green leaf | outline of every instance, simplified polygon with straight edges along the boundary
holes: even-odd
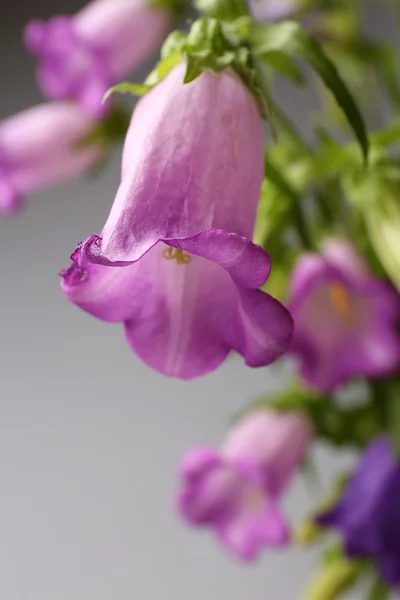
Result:
[[[137,84],[129,82],[122,82],[110,88],[105,94],[103,99],[103,103],[107,101],[111,95],[115,93],[130,94],[136,96],[142,96],[146,94],[151,88],[151,86],[146,84]]]
[[[338,557],[337,560],[330,562],[329,564],[323,565],[311,583],[303,596],[303,600],[335,600],[339,597],[354,584],[361,573],[364,566],[362,562],[351,561],[344,557]]]
[[[384,46],[379,48],[378,55],[378,69],[380,66],[380,75],[386,87],[389,97],[397,109],[400,105],[400,87],[398,75],[398,69],[399,59],[397,49],[391,46]]]
[[[285,53],[290,56],[304,59],[313,67],[333,94],[338,104],[342,109],[361,147],[365,162],[368,158],[369,143],[363,118],[351,94],[339,74],[335,66],[325,53],[320,43],[299,24],[295,22],[288,21],[268,26],[255,24],[251,34],[252,49],[256,55],[265,56],[269,53],[279,51]]]
[[[264,57],[264,59],[272,68],[298,85],[302,87],[305,83],[305,79],[302,72],[296,63],[291,57],[286,54],[282,52],[276,51],[272,51],[267,53]]]
[[[184,13],[187,8],[187,0],[149,0],[148,4],[152,8],[160,8],[164,10],[168,11],[174,15],[179,17]]]
[[[317,436],[335,446],[342,447],[364,448],[373,438],[381,433],[384,426],[380,412],[380,405],[371,402],[359,407],[340,407],[333,396],[318,394],[306,388],[296,382],[291,384],[279,394],[262,398],[256,401],[245,409],[245,413],[258,409],[264,409],[273,408],[279,411],[302,411],[312,422]]]
[[[186,42],[187,37],[186,33],[179,30],[175,30],[169,34],[162,46],[160,54],[162,60],[167,58],[172,55],[181,53],[184,46]]]
[[[188,54],[186,60],[186,71],[184,79],[184,83],[187,84],[193,81],[198,77],[199,77],[203,70],[204,57],[193,54]]]
[[[392,123],[382,129],[377,131],[370,135],[370,139],[372,144],[380,146],[389,146],[395,144],[400,141],[400,119],[396,118]]]
[[[93,128],[79,143],[79,147],[95,144],[96,145],[102,145],[106,148],[116,143],[121,143],[124,139],[128,130],[131,118],[131,112],[116,104],[114,104],[103,119],[99,120]]]
[[[265,175],[268,181],[272,182],[290,202],[291,209],[296,224],[296,228],[304,248],[309,249],[313,249],[313,243],[308,230],[306,219],[303,213],[303,206],[302,198],[285,178],[281,171],[275,168],[268,155],[265,162]]]
[[[199,12],[203,13],[210,17],[216,18],[225,21],[231,21],[249,14],[249,10],[247,5],[246,0],[195,0],[195,6]]]
[[[145,85],[152,87],[157,84],[164,79],[175,66],[183,60],[181,53],[173,53],[161,59],[153,71],[148,76],[145,81]]]
[[[368,600],[389,600],[390,592],[388,587],[379,576],[376,576],[368,596]]]

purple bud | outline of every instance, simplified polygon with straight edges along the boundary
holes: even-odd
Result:
[[[0,212],[13,213],[18,210],[24,197],[43,188],[74,177],[89,169],[101,156],[103,149],[96,145],[84,146],[80,143],[94,126],[94,122],[74,103],[50,103],[37,106],[0,121]]]

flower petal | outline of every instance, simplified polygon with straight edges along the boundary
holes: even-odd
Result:
[[[162,82],[142,98],[135,109],[124,147],[121,184],[102,234],[101,252],[111,262],[131,262],[137,260],[159,240],[185,238],[211,228],[219,229],[251,238],[254,226],[264,168],[263,156],[262,124],[255,102],[242,82],[229,70],[216,75],[206,72],[189,84],[183,85],[185,65],[176,66]]]
[[[136,264],[127,267],[111,268],[91,263],[80,256],[72,255],[73,263],[69,268],[59,272],[62,278],[61,287],[67,298],[73,303],[88,313],[106,322],[122,322],[131,316],[133,308],[133,297],[136,293],[135,282],[138,269]]]
[[[101,49],[108,66],[111,75],[115,78],[119,78],[138,65],[155,51],[161,44],[167,33],[171,18],[169,11],[162,7],[157,8],[153,7],[145,0],[98,0],[88,4],[76,14],[73,20],[75,32],[85,43],[94,48]]]
[[[195,451],[195,457],[192,450],[185,459],[186,463],[192,463],[189,471],[185,468],[183,488],[177,499],[178,508],[180,513],[188,523],[199,526],[206,525],[216,526],[230,516],[242,491],[243,481],[241,474],[237,472],[219,456],[215,451],[213,455],[208,452],[204,455],[202,451]]]
[[[385,488],[393,472],[394,460],[389,441],[383,436],[373,441],[365,452],[340,502],[331,510],[319,516],[317,521],[325,526],[338,528],[344,537],[348,553],[353,556],[364,555],[375,552],[380,544],[378,530],[376,526],[377,518],[377,509],[380,505]]]
[[[128,341],[136,353],[148,364],[162,373],[187,379],[199,376],[216,369],[232,349],[242,354],[249,366],[263,366],[272,362],[287,349],[291,339],[293,324],[289,313],[279,302],[257,289],[268,277],[270,266],[269,256],[259,247],[238,235],[212,229],[184,239],[165,240],[169,246],[183,252],[189,264],[177,264],[173,249],[169,260],[164,256],[169,247],[159,242],[142,257],[140,261],[129,266],[102,266],[112,264],[101,254],[99,238],[91,235],[77,250],[86,268],[88,259],[103,268],[98,271],[88,271],[94,278],[99,277],[104,283],[94,283],[94,291],[90,299],[85,293],[83,303],[76,285],[64,287],[69,299],[96,316],[104,315],[108,321],[123,316]],[[118,270],[121,274],[110,278],[111,284],[105,283],[109,278],[102,269]],[[128,296],[125,300],[116,300],[118,284],[122,287],[119,294]],[[95,290],[109,288],[108,295],[103,296]],[[110,304],[111,318],[107,315],[106,302]],[[120,270],[131,269],[126,275]],[[111,306],[114,301],[117,305],[116,309]]]
[[[263,548],[268,547],[277,547],[286,545],[289,540],[289,530],[286,522],[279,510],[266,498],[263,507],[257,511],[244,507],[238,510],[230,519],[223,522],[217,529],[218,537],[232,554],[243,560],[249,561],[254,560]]]

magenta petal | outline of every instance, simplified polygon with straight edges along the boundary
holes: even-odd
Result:
[[[81,257],[77,257],[69,268],[59,272],[62,278],[61,287],[68,299],[83,310],[104,321],[111,322],[122,322],[130,316],[132,311],[132,298],[135,293],[134,281],[137,269],[136,265],[123,268],[109,268],[99,265],[92,264]]]
[[[282,305],[268,295],[257,289],[265,280],[269,272],[269,259],[264,251],[244,238],[217,230],[208,230],[185,240],[167,241],[175,247],[191,251],[191,264],[185,265],[167,264],[158,247],[153,248],[140,262],[149,264],[148,272],[141,265],[140,290],[148,292],[138,294],[135,313],[126,325],[126,332],[129,343],[144,361],[163,373],[183,378],[192,378],[213,370],[223,361],[232,348],[243,355],[249,366],[263,366],[269,364],[285,351],[291,339],[293,325],[290,315]],[[231,276],[222,270],[221,265]]]
[[[303,254],[293,271],[291,284],[292,298],[288,306],[295,321],[295,330],[291,350],[300,358],[300,370],[302,378],[310,385],[325,392],[331,392],[350,378],[362,376],[374,377],[395,371],[400,363],[400,344],[397,332],[397,323],[400,316],[400,297],[386,282],[378,280],[368,272],[361,258],[344,242],[331,240],[325,247],[325,253],[321,255]]]
[[[209,449],[197,448],[184,457],[184,463],[181,467],[181,473],[183,477],[183,490],[178,494],[177,501],[178,510],[185,520],[193,525],[214,525],[224,520],[231,514],[236,503],[237,495],[241,492],[242,481],[239,473],[226,464],[217,452]]]
[[[4,173],[0,166],[0,214],[9,215],[15,214],[20,210],[23,203],[21,196],[17,190],[10,177],[9,174],[4,171]]]
[[[170,246],[182,249],[191,254],[200,256],[218,264],[228,271],[235,283],[246,287],[257,288],[262,286],[269,277],[271,267],[269,256],[263,249],[246,238],[217,229],[210,229],[186,238],[164,239],[163,241]]]
[[[232,349],[240,352],[250,366],[261,366],[269,364],[285,351],[291,339],[293,325],[289,313],[282,305],[257,288],[268,278],[270,266],[269,257],[260,247],[235,234],[228,234],[220,230],[209,230],[184,239],[167,240],[168,245],[190,252],[187,264],[180,265],[164,257],[168,247],[161,243],[156,244],[138,262],[128,266],[104,266],[98,239],[93,235],[80,246],[75,259],[82,262],[89,277],[82,282],[68,274],[64,276],[63,289],[69,299],[89,313],[109,321],[124,320],[127,339],[134,351],[148,364],[163,374],[189,379],[210,372],[220,365]],[[87,258],[98,263],[89,268]]]
[[[160,239],[172,245],[172,240],[185,238],[213,228],[252,238],[264,169],[262,124],[256,104],[247,89],[229,69],[217,75],[206,72],[188,85],[184,85],[185,66],[180,64],[158,85],[142,98],[136,107],[124,146],[121,182],[108,219],[102,232],[102,253],[110,261],[136,261]]]
[[[278,509],[267,498],[259,510],[249,510],[244,507],[240,510],[231,518],[223,522],[218,528],[218,536],[223,543],[232,554],[243,560],[248,561],[253,561],[265,547],[277,547],[286,545],[289,540],[289,530],[286,521]]]
[[[169,11],[162,8],[152,8],[146,0],[94,0],[74,16],[56,16],[46,22],[35,20],[28,24],[24,33],[25,44],[38,60],[38,82],[45,94],[52,99],[74,99],[93,116],[102,116],[102,98],[107,89],[123,77],[132,69],[138,66],[159,47],[168,30],[170,19]]]
[[[212,469],[220,463],[220,457],[218,453],[214,448],[202,446],[194,448],[186,454],[180,464],[179,472],[182,478],[191,482],[196,481],[204,472]]]
[[[254,227],[264,167],[262,125],[258,109],[249,91],[230,68],[218,74],[204,73],[188,85],[183,84],[185,65],[180,64],[140,101],[134,113],[124,146],[121,183],[101,236],[89,236],[72,258],[79,269],[88,262],[98,266],[87,270],[89,279],[82,282],[74,276],[74,266],[64,273],[63,289],[71,301],[104,320],[123,320],[128,341],[133,350],[149,365],[161,373],[186,379],[197,377],[216,369],[232,349],[241,353],[249,366],[267,366],[286,351],[291,340],[293,324],[287,309],[258,289],[266,282],[270,272],[270,261],[266,251],[250,241]],[[116,272],[109,275],[104,269]]]
[[[67,102],[54,102],[33,107],[0,121],[0,212],[15,212],[21,205],[25,196],[43,188],[79,175],[91,167],[103,155],[104,149],[100,144],[81,145],[81,141],[93,128],[95,124],[77,105]]]

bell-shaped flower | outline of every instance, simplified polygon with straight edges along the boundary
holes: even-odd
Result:
[[[73,16],[56,16],[48,21],[32,20],[25,29],[25,44],[39,61],[37,74],[38,82],[43,92],[51,99],[75,99],[91,114],[98,116],[105,110],[102,99],[107,89],[113,85],[150,56],[161,44],[169,28],[170,14],[166,9],[151,7],[147,0],[95,0]]]
[[[85,144],[84,139],[95,126],[95,122],[91,119],[74,103],[62,102],[39,105],[0,121],[0,213],[14,213],[19,209],[25,196],[43,188],[74,177],[86,171],[101,157],[103,150],[99,144]]]
[[[295,321],[292,351],[299,357],[301,377],[310,385],[324,392],[330,392],[350,378],[362,376],[375,377],[395,371],[400,365],[400,335],[397,327],[400,316],[400,297],[391,285],[371,275],[363,261],[348,243],[338,240],[331,240],[325,244],[322,255],[307,253],[300,257],[292,275],[291,284],[291,297],[288,307]]]
[[[400,461],[396,458],[388,438],[381,437],[375,439],[366,450],[342,498],[334,508],[323,514],[317,519],[319,524],[336,529],[343,539],[346,552],[350,557],[369,557],[376,561],[385,580],[393,587],[400,587]]]
[[[108,219],[100,237],[91,235],[72,255],[73,265],[63,272],[62,287],[68,299],[93,315],[105,321],[124,322],[127,339],[133,350],[148,364],[162,373],[182,378],[193,378],[216,369],[232,350],[243,355],[247,364],[254,367],[270,364],[288,348],[292,335],[292,320],[287,310],[273,298],[259,289],[268,278],[270,270],[269,257],[263,249],[251,242],[263,173],[263,151],[262,126],[256,104],[247,89],[232,71],[224,71],[217,75],[205,72],[189,84],[183,85],[184,64],[174,68],[165,79],[142,99],[135,110],[123,151],[122,180]]]
[[[263,548],[285,545],[290,537],[289,526],[279,507],[279,501],[304,457],[312,438],[312,429],[308,420],[299,413],[281,413],[267,410],[251,413],[233,429],[220,451],[204,447],[193,449],[183,459],[180,471],[183,487],[178,497],[178,508],[183,518],[192,525],[211,528],[221,543],[235,556],[243,560],[254,560]]]

